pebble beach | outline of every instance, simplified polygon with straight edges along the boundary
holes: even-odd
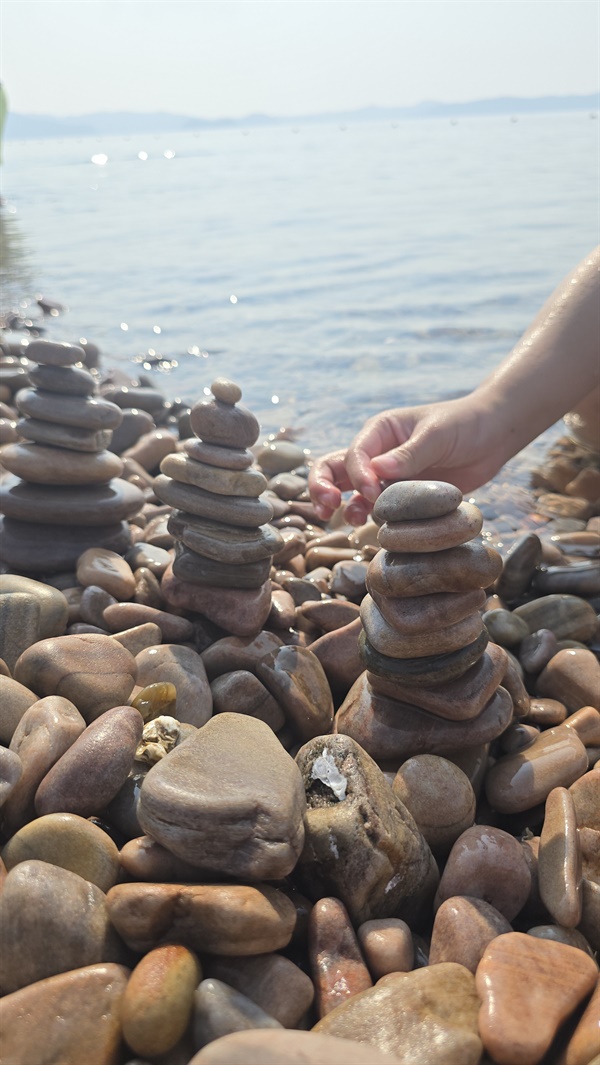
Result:
[[[353,529],[340,511],[323,528],[306,489],[311,444],[288,426],[268,435],[244,403],[244,380],[210,379],[189,405],[166,395],[153,378],[106,366],[96,345],[7,339],[0,354],[0,856],[0,1061],[5,1065],[217,1065],[590,1065],[599,1061],[600,839],[600,472],[597,453],[582,439],[563,435],[529,474],[527,487],[495,482],[467,499],[441,482],[405,482],[385,488],[368,523]]]

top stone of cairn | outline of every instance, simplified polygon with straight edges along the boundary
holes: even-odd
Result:
[[[85,354],[82,348],[77,345],[66,343],[60,343],[47,340],[34,340],[26,347],[26,357],[37,364],[63,367],[85,362]]]
[[[224,378],[218,378],[212,383],[211,388],[214,398],[200,401],[191,408],[190,415],[191,428],[195,435],[206,443],[231,448],[242,449],[251,447],[257,441],[260,431],[259,423],[253,414],[245,407],[236,405],[242,394],[240,388],[234,383]]]
[[[436,481],[405,480],[392,484],[381,493],[373,506],[373,515],[377,522],[396,522],[443,517],[455,511],[462,502],[462,495],[458,488],[446,482]]]

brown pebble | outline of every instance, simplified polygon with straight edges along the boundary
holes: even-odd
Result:
[[[544,823],[541,831],[538,870],[540,895],[548,911],[558,924],[573,929],[581,920],[582,908],[581,893],[582,861],[575,809],[572,797],[566,788],[559,787],[552,790],[546,801]]]
[[[375,982],[383,976],[393,972],[407,972],[413,969],[415,952],[411,930],[405,922],[399,919],[391,918],[367,921],[360,925],[357,932],[358,940],[372,978]]]
[[[132,972],[122,1001],[121,1012],[124,1038],[134,1053],[154,1057],[172,1050],[185,1032],[192,1015],[194,992],[203,975],[196,955],[183,945],[168,945],[155,948],[144,956]]]
[[[445,962],[453,962],[463,965],[474,974],[488,944],[498,935],[512,931],[511,925],[504,915],[488,902],[481,898],[462,896],[452,896],[444,901],[437,911],[432,932],[429,963],[433,965]]]
[[[487,825],[476,825],[463,832],[452,848],[441,879],[436,897],[437,906],[453,896],[466,895],[485,899],[510,921],[518,915],[526,902],[530,892],[531,878],[522,848],[516,839],[503,830]]]
[[[131,706],[120,706],[108,711],[92,722],[48,772],[38,787],[35,798],[35,804],[38,815],[62,812],[74,813],[84,817],[99,813],[115,796],[126,779],[134,761],[136,749],[142,735],[143,721],[140,713]]]
[[[324,898],[314,904],[309,919],[309,956],[315,989],[315,1003],[318,1017],[321,1018],[354,995],[372,986],[372,982],[346,909],[337,898]]]
[[[534,1065],[543,1058],[560,1026],[593,989],[597,979],[597,965],[581,951],[571,947],[514,932],[495,938],[486,950],[476,974],[476,985],[482,1001],[479,1019],[479,1031],[486,1050],[498,1065]]]

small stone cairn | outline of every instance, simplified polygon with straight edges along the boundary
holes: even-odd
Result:
[[[184,442],[185,453],[170,454],[163,459],[154,487],[157,496],[175,509],[167,527],[176,540],[173,570],[176,586],[189,585],[222,590],[221,599],[231,594],[255,600],[259,611],[263,611],[262,602],[270,609],[270,573],[273,554],[283,543],[280,534],[269,523],[274,513],[268,501],[260,498],[267,486],[266,477],[253,466],[254,457],[249,448],[256,442],[260,429],[255,416],[239,403],[242,393],[237,384],[221,378],[212,383],[212,397],[194,404],[190,413],[190,423],[195,436]]]
[[[506,728],[512,715],[512,701],[500,685],[507,667],[506,651],[490,643],[480,612],[487,600],[483,589],[491,586],[503,568],[500,554],[480,542],[472,542],[482,528],[482,515],[476,506],[464,501],[457,487],[441,482],[406,481],[389,486],[378,499],[372,513],[381,525],[378,536],[381,549],[370,563],[367,578],[368,593],[361,605],[363,628],[358,644],[367,669],[339,713],[338,729],[365,743],[374,757],[386,758],[387,734],[396,728],[396,749],[388,748],[388,757],[408,757],[417,753],[436,753],[489,742]],[[356,713],[360,703],[367,714]]]
[[[113,429],[118,426],[123,416],[118,406],[95,395],[95,377],[84,367],[85,351],[77,345],[37,340],[27,346],[28,359],[37,364],[29,373],[30,387],[17,392],[16,405],[22,416],[16,427],[23,440],[3,447],[2,464],[10,472],[0,486],[0,508],[5,516],[0,533],[0,543],[3,560],[16,570],[51,573],[73,568],[78,557],[89,547],[102,547],[122,553],[132,544],[127,519],[140,510],[145,501],[140,489],[120,478],[124,463],[108,449]]]

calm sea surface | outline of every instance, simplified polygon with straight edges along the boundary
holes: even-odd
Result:
[[[10,296],[39,292],[67,304],[70,313],[50,322],[48,335],[69,341],[83,335],[101,345],[105,366],[116,363],[131,370],[136,357],[163,355],[166,366],[150,371],[167,395],[195,400],[217,374],[235,378],[267,432],[285,424],[303,428],[302,440],[317,452],[347,443],[366,417],[383,408],[456,395],[475,385],[511,347],[558,280],[598,241],[598,122],[583,113],[540,116],[403,122],[291,127],[138,137],[7,142],[3,183],[11,245],[22,241],[15,267],[26,277],[8,287]]]

